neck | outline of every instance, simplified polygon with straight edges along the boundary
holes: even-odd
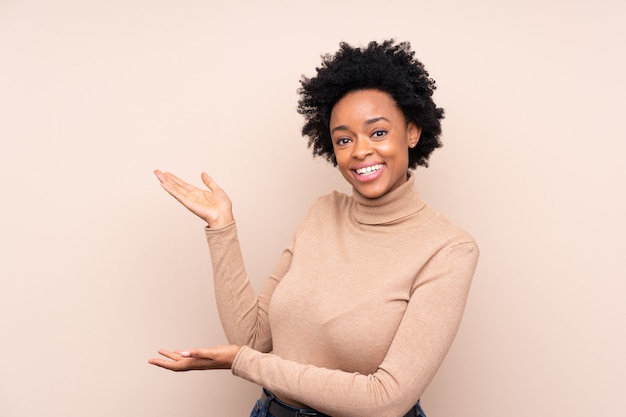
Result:
[[[395,189],[377,198],[368,198],[353,190],[353,198],[356,203],[354,210],[355,219],[360,223],[373,225],[374,224],[381,224],[392,223],[417,212],[423,208],[425,204],[420,198],[414,186],[414,176],[407,175],[407,181]]]

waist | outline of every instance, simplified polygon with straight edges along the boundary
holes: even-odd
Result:
[[[267,404],[267,409],[272,416],[276,417],[332,417],[311,408],[300,408],[294,407],[278,399],[268,390],[264,388],[262,391],[261,401],[263,404]],[[417,411],[417,405],[411,408],[403,417],[420,417]]]

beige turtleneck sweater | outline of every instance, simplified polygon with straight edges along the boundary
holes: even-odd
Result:
[[[412,176],[405,184],[378,199],[368,199],[355,192],[352,197],[336,192],[320,198],[312,207],[258,297],[249,283],[242,259],[234,222],[221,229],[206,231],[213,265],[217,306],[229,343],[243,345],[232,366],[233,374],[268,388],[280,398],[295,405],[304,405],[336,417],[403,416],[420,397],[442,362],[458,329],[478,257],[478,249],[472,237],[452,224],[420,199]]]

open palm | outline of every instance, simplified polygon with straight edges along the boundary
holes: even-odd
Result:
[[[164,173],[156,169],[154,172],[165,190],[188,209],[199,217],[206,221],[211,228],[218,228],[227,225],[233,221],[232,204],[228,196],[218,185],[214,180],[205,173],[202,173],[201,178],[208,189],[203,189],[187,183],[174,175],[170,173]]]
[[[225,345],[221,346],[216,346],[209,348],[192,349],[184,351],[176,350],[177,351],[159,350],[159,354],[166,358],[153,358],[149,360],[149,363],[163,368],[178,372],[196,370],[223,369],[230,369],[235,358],[240,349],[240,346],[234,345]]]

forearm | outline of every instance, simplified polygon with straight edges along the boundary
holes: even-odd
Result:
[[[402,415],[419,399],[439,368],[454,339],[461,320],[477,258],[477,250],[474,244],[462,244],[441,252],[422,272],[384,359],[376,367],[374,372],[346,372],[341,370],[341,364],[333,364],[321,357],[316,365],[310,362],[297,363],[298,357],[292,357],[294,361],[284,359],[274,354],[263,354],[244,347],[233,362],[233,374],[273,390],[281,398],[297,402],[319,410],[330,415],[347,417],[356,416]],[[353,345],[354,352],[360,352],[359,345]]]
[[[418,399],[414,391],[423,391],[428,382],[423,382],[421,386],[403,384],[392,375],[383,370],[368,375],[307,365],[283,359],[271,353],[261,353],[243,346],[233,363],[232,374],[265,387],[287,401],[295,401],[335,417],[375,417],[383,415],[403,415]]]
[[[258,334],[268,334],[258,327],[267,325],[266,315],[259,308],[256,295],[250,283],[244,265],[237,235],[235,222],[231,223],[220,229],[206,228],[207,241],[209,245],[213,270],[214,287],[217,306],[221,322],[228,341],[233,344],[259,346],[266,342],[258,339]]]
[[[267,281],[258,297],[253,289],[246,271],[237,235],[236,223],[231,223],[223,228],[215,230],[207,228],[206,233],[211,255],[213,269],[215,294],[218,311],[228,341],[233,344],[250,346],[257,350],[266,352],[271,350],[271,333],[268,320],[268,307],[272,292],[290,265],[291,255],[290,250],[285,250],[272,274]]]

